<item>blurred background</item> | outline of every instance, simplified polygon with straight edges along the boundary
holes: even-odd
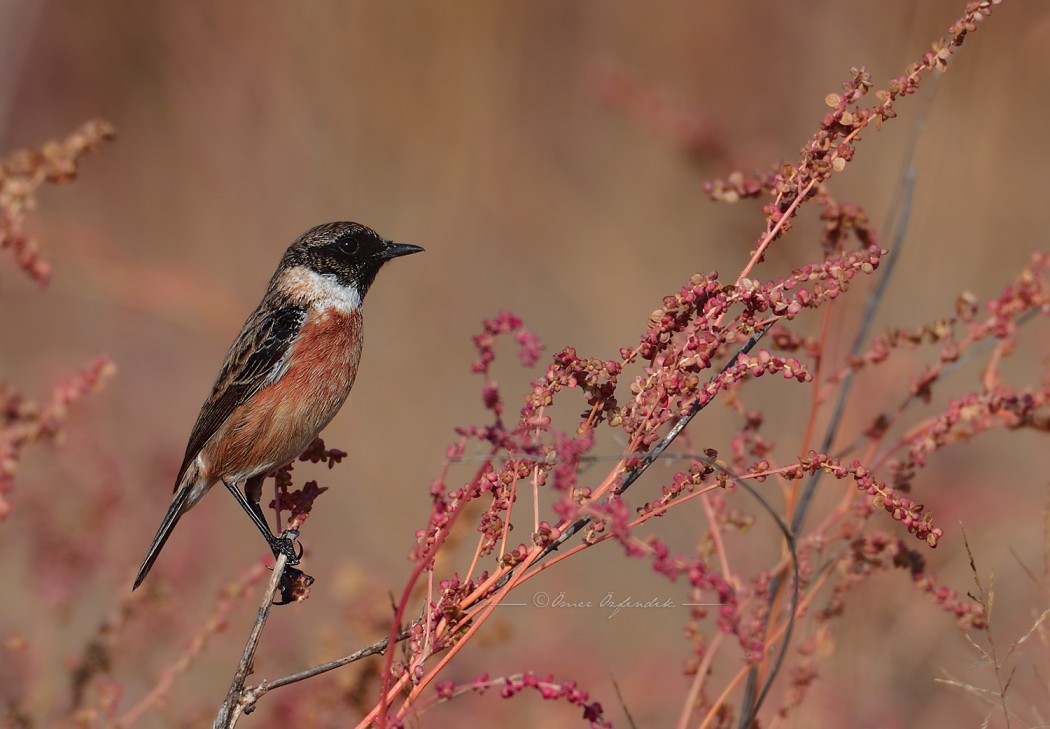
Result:
[[[12,496],[15,513],[0,532],[6,584],[33,586],[0,606],[0,632],[23,634],[35,649],[19,673],[46,705],[64,706],[71,658],[120,601],[166,506],[191,425],[228,346],[290,241],[317,222],[353,219],[428,252],[387,266],[366,301],[366,348],[357,388],[324,437],[350,457],[321,482],[332,487],[306,526],[307,570],[319,579],[309,602],[277,612],[260,649],[258,676],[271,676],[346,653],[385,634],[381,617],[411,568],[406,557],[428,512],[427,484],[439,474],[456,425],[485,422],[471,341],[483,318],[511,309],[554,351],[571,344],[584,355],[608,357],[635,343],[653,309],[697,270],[736,276],[764,224],[757,205],[709,203],[700,189],[705,179],[795,159],[852,66],[867,66],[879,88],[920,56],[964,10],[962,0],[719,4],[609,0],[516,3],[49,2],[2,0],[0,4],[0,153],[65,136],[89,117],[106,118],[119,138],[87,159],[74,186],[45,188],[30,227],[56,270],[49,288],[39,288],[0,256],[0,377],[43,399],[57,380],[102,352],[119,370],[103,391],[78,405],[62,448],[30,451]],[[1037,210],[1046,194],[1050,11],[1043,3],[1007,2],[958,52],[947,76],[898,104],[899,120],[865,134],[856,161],[831,186],[839,199],[863,204],[877,225],[889,213],[912,141],[917,178],[907,245],[876,328],[918,325],[950,314],[961,290],[994,296],[1047,240]],[[937,726],[981,720],[986,707],[934,677],[988,685],[994,678],[947,616],[896,574],[881,576],[854,594],[811,694],[787,725]],[[685,614],[520,610],[480,642],[445,677],[460,680],[532,670],[579,681],[619,724],[627,724],[614,682],[639,726],[671,725],[687,692]],[[1004,644],[1021,636],[1045,606],[1045,586],[1030,580],[1015,553],[1040,568],[1047,466],[1045,443],[1028,433],[994,435],[940,458],[915,486],[950,534],[931,558],[941,579],[962,592],[973,587],[957,523],[964,523],[982,571],[996,570]],[[260,557],[259,536],[229,497],[217,492],[183,520],[156,566],[151,622],[129,627],[111,675],[123,684],[122,709],[140,699],[212,611],[218,591]],[[168,708],[144,717],[145,726],[197,726],[224,694],[252,614],[253,593],[175,688]],[[570,560],[534,588],[580,600],[616,595],[686,595],[612,547]],[[521,696],[508,704],[490,695],[464,698],[423,718],[423,723],[579,726],[578,709]],[[760,403],[786,459],[799,447],[792,437],[811,393],[778,382]],[[854,433],[921,368],[900,366],[868,379],[843,428]],[[774,250],[757,277],[776,278],[820,256],[813,214]],[[1030,336],[1006,370],[1020,382],[1037,382],[1048,351],[1044,330]],[[508,346],[496,371],[512,414],[538,370],[522,371]],[[721,447],[734,425],[713,414],[694,433],[694,445]],[[685,550],[704,527],[694,516],[666,527]],[[274,696],[264,699],[251,725],[282,725]],[[50,552],[39,544],[42,514],[63,526]],[[978,365],[961,373],[948,394],[977,388]],[[1035,692],[1015,705],[1030,718],[1047,697]]]

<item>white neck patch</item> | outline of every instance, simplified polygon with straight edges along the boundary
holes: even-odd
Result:
[[[347,313],[360,309],[362,301],[360,294],[356,286],[346,286],[340,283],[334,274],[321,274],[311,271],[315,288],[327,302],[328,306]]]
[[[340,283],[334,274],[320,274],[304,266],[298,266],[289,270],[285,275],[284,285],[288,293],[299,294],[313,305],[348,313],[359,310],[362,302],[360,293],[355,285],[347,286]]]

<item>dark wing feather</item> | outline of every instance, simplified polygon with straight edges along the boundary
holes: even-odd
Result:
[[[276,309],[256,310],[249,318],[241,334],[230,349],[225,363],[213,387],[213,391],[202,407],[192,432],[175,486],[177,488],[186,470],[207,442],[220,428],[235,408],[264,386],[275,368],[287,355],[294,340],[307,318],[306,308],[291,306],[281,306]]]

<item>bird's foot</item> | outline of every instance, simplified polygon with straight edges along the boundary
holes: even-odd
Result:
[[[274,602],[277,606],[301,601],[305,599],[315,578],[294,567],[300,563],[305,548],[296,541],[300,533],[296,530],[286,530],[278,537],[272,537],[270,544],[271,549],[276,559],[282,555],[286,556],[286,565],[285,570],[281,577],[279,589],[280,599]]]
[[[287,567],[294,567],[300,563],[304,549],[302,545],[296,541],[300,533],[296,530],[287,530],[274,540],[272,546],[275,558],[283,554],[287,557]]]
[[[283,554],[287,557],[287,567],[293,567],[299,564],[303,553],[303,549],[302,545],[295,542],[299,535],[298,530],[287,530],[282,533],[280,537],[274,537],[270,543],[270,546],[275,558]]]

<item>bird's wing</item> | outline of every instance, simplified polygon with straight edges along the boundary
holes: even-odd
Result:
[[[307,311],[304,307],[282,306],[275,309],[258,309],[250,316],[241,333],[230,349],[210,395],[202,407],[191,434],[182,465],[175,483],[177,489],[188,466],[227,419],[235,408],[263,387],[277,379],[291,350],[292,344],[307,318]]]

